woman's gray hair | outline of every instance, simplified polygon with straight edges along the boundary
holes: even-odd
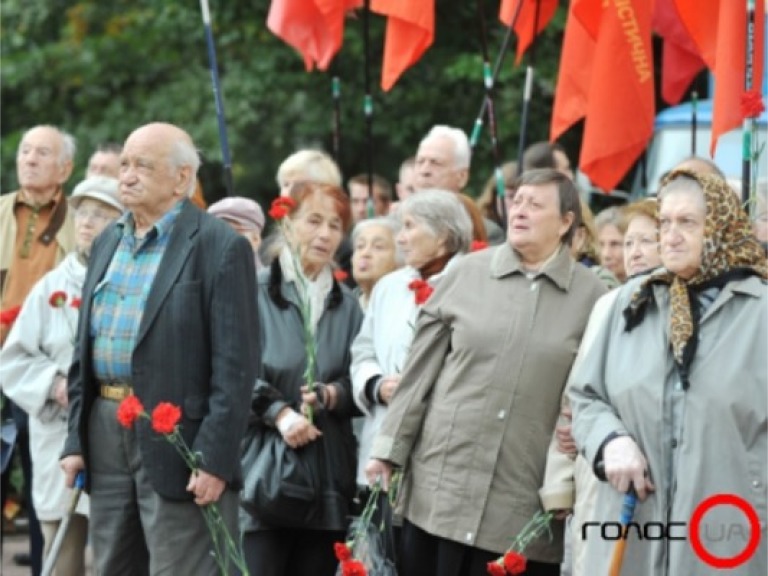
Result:
[[[664,197],[672,193],[682,192],[693,193],[698,199],[701,207],[706,211],[706,201],[703,189],[700,183],[695,179],[684,174],[680,174],[663,183],[657,195],[660,206],[663,201]]]
[[[398,265],[402,265],[405,261],[400,247],[396,241],[396,237],[402,227],[399,219],[391,216],[383,216],[374,218],[361,220],[354,227],[351,234],[351,239],[353,250],[358,236],[365,230],[373,226],[381,226],[389,229],[392,235],[395,247],[395,258]]]
[[[440,189],[427,189],[408,196],[401,204],[397,215],[402,219],[407,214],[425,225],[436,237],[445,239],[446,250],[450,253],[464,253],[469,252],[472,239],[472,223],[467,211],[454,192]]]
[[[191,167],[192,171],[192,177],[186,193],[189,198],[194,195],[197,183],[197,173],[201,163],[199,155],[191,142],[184,139],[179,139],[174,143],[169,160],[171,167],[177,170],[185,166]]]
[[[611,224],[621,231],[621,226],[623,222],[623,214],[621,208],[617,206],[612,206],[602,210],[596,215],[594,220],[595,228],[598,232],[604,227]]]

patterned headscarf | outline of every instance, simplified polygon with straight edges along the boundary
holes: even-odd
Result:
[[[724,180],[716,176],[681,169],[671,172],[662,183],[662,188],[679,177],[687,177],[696,181],[703,191],[706,207],[703,248],[700,268],[688,281],[663,268],[652,273],[633,295],[629,306],[625,309],[626,331],[630,331],[643,321],[646,307],[651,297],[651,289],[654,284],[669,284],[670,304],[670,337],[673,354],[684,388],[688,388],[689,367],[695,353],[698,341],[699,309],[696,294],[709,288],[721,288],[730,281],[753,275],[768,279],[765,254],[752,232],[750,222],[736,195]]]

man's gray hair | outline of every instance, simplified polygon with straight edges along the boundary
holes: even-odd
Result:
[[[435,125],[422,140],[421,143],[436,137],[442,137],[450,139],[454,145],[454,160],[456,169],[469,169],[471,160],[471,150],[468,138],[466,134],[463,130],[445,125]]]
[[[438,238],[445,238],[445,247],[449,253],[467,253],[470,249],[472,238],[472,223],[469,215],[455,192],[439,189],[427,189],[409,196],[401,203],[398,215],[401,219],[407,214],[422,223]]]
[[[193,176],[190,181],[189,187],[187,191],[187,197],[193,197],[197,183],[197,173],[201,163],[199,155],[197,151],[191,143],[185,139],[179,139],[174,143],[169,161],[173,168],[178,169],[187,166],[192,167]]]
[[[351,242],[354,249],[357,237],[365,230],[373,226],[381,226],[390,230],[392,234],[395,246],[395,258],[398,265],[404,264],[404,258],[400,247],[396,241],[396,237],[402,227],[399,219],[392,216],[382,216],[374,218],[365,219],[358,222],[353,229],[351,235]]]

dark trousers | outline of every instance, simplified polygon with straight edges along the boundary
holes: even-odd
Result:
[[[398,576],[485,576],[487,572],[487,564],[496,560],[500,554],[468,546],[432,535],[404,520],[401,536],[401,544]],[[541,563],[528,560],[525,576],[560,576],[560,564]]]
[[[336,559],[333,543],[345,541],[346,533],[342,531],[334,531],[291,529],[271,529],[244,533],[243,546],[249,572],[253,576],[334,576],[338,563]]]

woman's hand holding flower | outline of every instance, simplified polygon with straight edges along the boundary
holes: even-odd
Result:
[[[277,426],[284,440],[290,447],[295,449],[304,446],[322,435],[321,431],[303,416],[290,408],[286,408],[281,411],[276,420]]]
[[[366,477],[370,485],[374,485],[379,479],[381,482],[382,489],[386,491],[389,489],[390,480],[392,475],[392,465],[388,462],[376,459],[370,459],[365,469]]]

